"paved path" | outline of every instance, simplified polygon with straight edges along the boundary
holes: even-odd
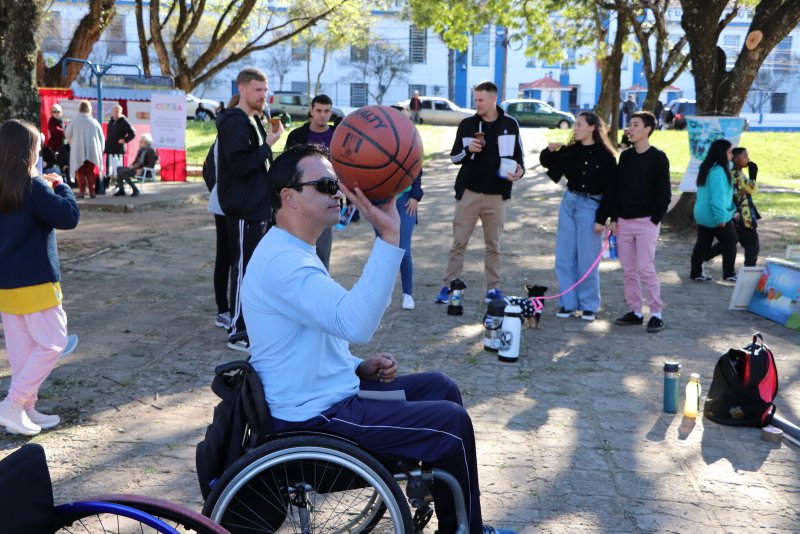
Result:
[[[700,284],[686,280],[692,239],[664,236],[658,252],[667,328],[659,334],[648,334],[641,328],[612,325],[625,310],[619,263],[602,262],[603,306],[595,323],[556,319],[550,302],[539,330],[525,330],[520,362],[506,365],[482,350],[483,284],[481,233],[478,229],[466,257],[464,316],[448,317],[444,306],[434,304],[450,242],[454,169],[445,161],[434,161],[426,170],[425,192],[414,242],[416,311],[401,311],[398,279],[395,298],[371,344],[354,348],[354,353],[393,352],[404,371],[441,370],[453,375],[463,389],[477,432],[485,520],[530,532],[568,533],[583,532],[797,532],[800,528],[800,449],[762,442],[759,430],[725,427],[700,419],[695,422],[661,412],[663,360],[679,360],[683,365],[682,387],[689,373],[698,372],[707,391],[717,356],[728,347],[742,345],[754,330],[761,330],[777,356],[781,382],[777,411],[789,420],[800,421],[800,333],[750,314],[726,310],[733,285],[721,283]],[[201,503],[194,471],[194,449],[210,419],[215,398],[208,388],[214,366],[238,356],[225,348],[223,331],[213,327],[214,306],[211,284],[214,243],[213,221],[200,200],[180,205],[180,199],[202,194],[202,184],[160,187],[159,198],[149,184],[140,199],[98,198],[93,205],[134,205],[133,213],[90,211],[86,200],[79,230],[60,234],[69,329],[82,337],[77,352],[60,363],[43,388],[41,405],[63,416],[63,425],[32,439],[46,447],[58,502],[102,492],[135,492],[167,498],[199,509]],[[553,250],[560,188],[535,171],[516,188],[507,216],[503,290],[521,294],[524,282],[555,287]],[[362,221],[335,236],[331,273],[347,287],[357,278],[374,238],[370,227]],[[0,457],[27,441],[0,434]],[[764,243],[768,253],[779,255],[787,242]],[[0,392],[8,389],[8,368],[0,368]],[[787,234],[800,235],[797,223],[790,223]],[[710,269],[719,278],[718,261]],[[169,203],[151,205],[169,196]]]

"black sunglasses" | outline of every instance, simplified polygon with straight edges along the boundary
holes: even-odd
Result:
[[[327,177],[314,181],[299,183],[289,187],[297,189],[299,191],[302,186],[314,186],[318,192],[328,195],[333,195],[339,192],[339,180],[334,178]]]

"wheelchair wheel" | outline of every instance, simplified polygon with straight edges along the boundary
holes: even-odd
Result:
[[[109,502],[123,505],[143,511],[163,521],[180,533],[213,534],[228,534],[228,531],[208,518],[194,511],[180,505],[171,502],[156,498],[139,495],[121,494],[113,494],[94,497],[86,499],[92,501]]]
[[[386,468],[373,457],[353,444],[331,436],[302,435],[280,438],[262,446],[235,462],[217,482],[202,511],[233,534],[262,532],[283,534],[390,533],[413,534],[413,527],[410,511],[400,487]]]
[[[181,534],[161,520],[141,510],[127,506],[106,502],[82,501],[57,506],[54,510],[49,531],[55,533],[83,533],[87,534],[112,533],[124,534],[141,533]]]

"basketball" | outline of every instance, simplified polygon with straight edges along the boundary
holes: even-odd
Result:
[[[420,174],[422,166],[423,148],[420,136],[410,118],[394,108],[386,106],[368,106],[360,108],[346,116],[334,131],[330,148],[332,164],[338,176],[349,189],[359,187],[367,197],[373,200],[385,200],[407,189]]]

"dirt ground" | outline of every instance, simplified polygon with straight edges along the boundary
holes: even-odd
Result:
[[[591,474],[628,468],[584,466],[633,447],[639,450],[656,440],[652,461],[673,454],[707,458],[709,441],[721,451],[732,436],[722,430],[674,443],[665,436],[673,421],[660,419],[661,363],[668,356],[683,359],[686,373],[699,371],[707,389],[717,355],[735,340],[743,341],[755,329],[763,330],[781,354],[782,411],[796,421],[800,418],[800,389],[790,381],[800,375],[800,333],[747,313],[726,311],[733,285],[721,283],[699,284],[687,280],[693,236],[662,235],[657,259],[662,278],[667,329],[655,336],[612,327],[613,319],[625,313],[619,264],[602,262],[603,305],[594,323],[555,320],[550,300],[542,331],[527,331],[519,366],[500,365],[482,350],[483,260],[480,231],[476,231],[465,261],[465,315],[456,322],[434,303],[450,243],[454,168],[444,159],[429,164],[414,245],[416,311],[400,310],[398,280],[394,299],[374,340],[354,353],[383,350],[397,354],[404,371],[441,370],[454,375],[462,386],[475,422],[488,520],[502,519],[519,528],[535,524],[548,532],[747,530],[706,528],[727,524],[711,512],[700,520],[690,501],[709,497],[700,483],[684,500],[685,515],[653,513],[648,520],[620,514],[629,501],[620,497],[613,505],[594,494],[608,482]],[[78,350],[58,365],[41,390],[40,406],[62,416],[62,425],[31,439],[0,433],[0,458],[29,440],[46,446],[57,503],[97,493],[128,492],[162,497],[199,509],[201,501],[194,470],[194,447],[201,439],[216,400],[209,387],[215,365],[241,356],[225,348],[225,332],[213,326],[214,223],[194,183],[187,202],[124,213],[95,211],[83,200],[79,229],[58,234],[66,308],[71,331],[81,336]],[[511,295],[532,281],[556,288],[553,271],[556,216],[561,190],[535,168],[516,189],[508,211],[504,246],[505,292]],[[374,239],[371,227],[363,221],[334,236],[331,272],[346,288],[356,280]],[[782,257],[787,244],[800,243],[800,221],[768,220],[760,224],[763,257]],[[766,466],[774,456],[795,489],[774,488],[760,478],[752,486],[786,496],[769,504],[797,509],[796,481],[800,470],[785,448],[783,453],[765,451],[759,459]],[[666,476],[667,490],[654,490],[657,482],[644,475],[648,482],[633,498],[680,499],[682,481]],[[612,398],[594,400],[574,388],[585,383],[626,386]],[[614,437],[571,439],[569,452],[554,440],[568,430],[596,433],[611,429]],[[790,512],[775,514],[772,531],[790,532],[800,518]],[[0,393],[6,393],[10,375],[0,347]],[[622,429],[622,413],[647,417],[635,428]],[[558,477],[575,476],[576,480],[554,477],[551,470],[567,457],[572,463]],[[506,505],[508,479],[517,490],[512,505]],[[712,277],[721,277],[719,259],[710,266]],[[551,493],[558,486],[572,488],[572,495]],[[614,440],[635,437],[633,444],[609,445]],[[492,438],[500,430],[508,437],[499,443]],[[747,463],[731,461],[736,474]]]

